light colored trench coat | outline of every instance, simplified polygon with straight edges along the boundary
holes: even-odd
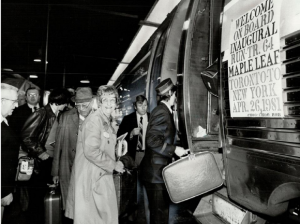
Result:
[[[65,214],[68,217],[74,219],[74,224],[118,224],[118,213],[116,193],[112,175],[116,164],[115,156],[116,136],[116,131],[112,128],[108,119],[99,108],[96,112],[88,116],[79,130],[76,150],[76,154],[71,176]]]

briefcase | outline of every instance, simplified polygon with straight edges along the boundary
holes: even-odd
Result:
[[[223,184],[223,180],[221,174],[214,157],[212,153],[208,152],[198,152],[200,153],[191,154],[172,163],[164,168],[162,173],[165,184],[171,200],[172,202],[177,203],[187,200],[208,192],[219,187]]]
[[[49,187],[49,191],[45,196],[44,200],[45,216],[45,224],[61,224],[62,222],[62,206],[61,193],[58,185],[52,185]]]

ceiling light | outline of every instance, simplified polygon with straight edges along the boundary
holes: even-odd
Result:
[[[5,68],[1,70],[5,71],[12,71],[14,70],[7,68]]]
[[[41,62],[41,59],[34,59],[34,62]]]
[[[83,79],[79,81],[82,83],[91,83],[89,82],[91,81],[86,78]]]
[[[82,79],[81,81],[80,79],[80,83],[90,83],[90,82],[87,76],[84,75]]]
[[[38,78],[38,76],[36,75],[30,75],[29,78]]]
[[[90,83],[90,81],[88,80],[82,80],[79,82],[84,83]]]
[[[118,66],[108,82],[107,85],[111,85],[115,83],[115,82],[122,73],[126,68],[128,65],[137,54],[143,46],[157,29],[157,27],[145,26],[141,26],[143,27],[140,27],[132,42]],[[171,12],[174,7],[181,1],[179,0],[174,0],[172,1],[155,1],[157,2],[153,7],[152,11],[150,13],[145,19],[146,22],[151,22],[161,24],[164,20],[166,18],[167,14]]]

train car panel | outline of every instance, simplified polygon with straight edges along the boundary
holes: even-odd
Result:
[[[190,0],[184,0],[186,1],[181,1],[175,14],[171,25],[170,26],[169,32],[167,35],[168,41],[167,39],[163,52],[162,50],[163,58],[161,69],[161,80],[163,80],[167,78],[171,78],[174,84],[175,83],[177,82],[177,67],[179,52],[179,48],[182,30],[189,24],[186,20],[185,22],[185,16],[187,12],[189,4],[190,4]]]
[[[271,216],[278,216],[287,210],[289,201],[300,197],[300,160],[299,156],[300,142],[299,118],[297,114],[300,101],[298,79],[300,69],[298,63],[299,51],[297,51],[299,42],[299,26],[289,24],[298,24],[297,20],[300,9],[299,1],[284,2],[268,0],[243,1],[230,1],[224,9],[222,32],[222,71],[221,75],[222,113],[225,135],[223,139],[224,151],[226,158],[226,179],[229,197],[236,202],[249,210]],[[230,70],[236,63],[239,66],[235,73]],[[250,88],[247,82],[247,76],[252,78]],[[248,101],[248,95],[252,95],[254,100]],[[268,57],[268,63],[264,63],[264,57]],[[279,84],[274,88],[277,79]],[[255,36],[258,32],[260,36]],[[268,80],[263,78],[268,76]]]

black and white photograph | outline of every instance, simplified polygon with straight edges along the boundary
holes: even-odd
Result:
[[[49,0],[45,1],[27,0],[1,0],[1,224],[300,224],[300,0]]]

